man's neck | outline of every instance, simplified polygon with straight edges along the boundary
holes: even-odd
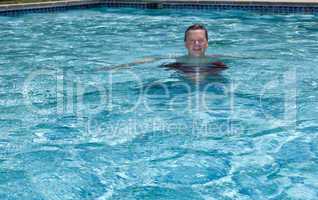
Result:
[[[211,58],[210,60],[209,57],[205,56],[206,55],[198,56],[187,55],[180,57],[177,61],[182,63],[195,64],[195,65],[200,64],[205,64],[209,62],[210,62]]]

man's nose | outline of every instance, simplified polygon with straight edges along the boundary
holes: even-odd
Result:
[[[201,46],[202,43],[198,40],[195,40],[193,44],[196,46]]]

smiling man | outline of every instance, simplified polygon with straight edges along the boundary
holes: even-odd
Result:
[[[219,57],[215,55],[205,55],[206,50],[208,47],[208,32],[206,28],[202,25],[200,24],[194,24],[190,26],[189,26],[185,32],[184,39],[185,46],[188,50],[188,54],[187,55],[176,58],[177,62],[180,63],[186,64],[187,63],[191,64],[193,66],[201,66],[210,65],[221,66],[225,66],[224,64],[220,62],[216,62],[216,59]]]
[[[176,58],[176,62],[165,65],[165,67],[173,68],[173,69],[184,72],[191,76],[200,74],[200,78],[210,74],[216,74],[223,70],[227,68],[223,62],[218,61],[218,56],[212,55],[208,55],[210,56],[205,55],[206,50],[208,47],[208,31],[203,25],[199,24],[194,24],[189,26],[185,32],[184,39],[185,47],[187,48],[188,54],[184,56],[178,57]]]
[[[115,70],[119,68],[128,67],[135,65],[153,62],[158,60],[165,59],[175,59],[177,62],[167,64],[162,66],[169,68],[177,70],[189,74],[196,73],[201,73],[206,75],[210,74],[214,74],[227,68],[223,62],[218,61],[219,56],[213,55],[206,56],[205,53],[208,47],[208,31],[203,25],[199,24],[193,24],[186,29],[184,36],[184,43],[186,48],[188,52],[187,55],[175,57],[169,56],[162,56],[146,57],[140,60],[131,63],[119,65],[111,68],[107,68],[107,70]]]
[[[191,26],[185,31],[184,42],[185,42],[185,46],[188,50],[188,56],[195,57],[200,57],[205,56],[205,52],[208,47],[208,32],[205,27],[199,24],[195,24]]]

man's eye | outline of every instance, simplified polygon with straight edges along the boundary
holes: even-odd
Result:
[[[190,40],[191,43],[196,43],[194,42],[202,43],[205,41],[202,39],[200,40]]]

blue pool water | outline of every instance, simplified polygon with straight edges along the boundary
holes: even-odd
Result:
[[[98,8],[94,9],[42,14],[28,14],[21,16],[0,18],[0,176],[0,200],[60,200],[151,199],[215,199],[219,200],[278,199],[312,200],[317,199],[318,194],[318,109],[318,68],[318,17],[313,15],[298,15],[278,16],[229,11],[221,12],[190,10],[147,10],[127,8]],[[167,56],[184,54],[183,31],[194,22],[204,23],[209,30],[210,41],[208,53],[232,56],[221,58],[230,68],[221,74],[201,81],[193,81],[184,75],[158,66],[174,60],[168,59],[113,71],[106,70],[113,66],[133,61],[146,56],[161,55]]]

